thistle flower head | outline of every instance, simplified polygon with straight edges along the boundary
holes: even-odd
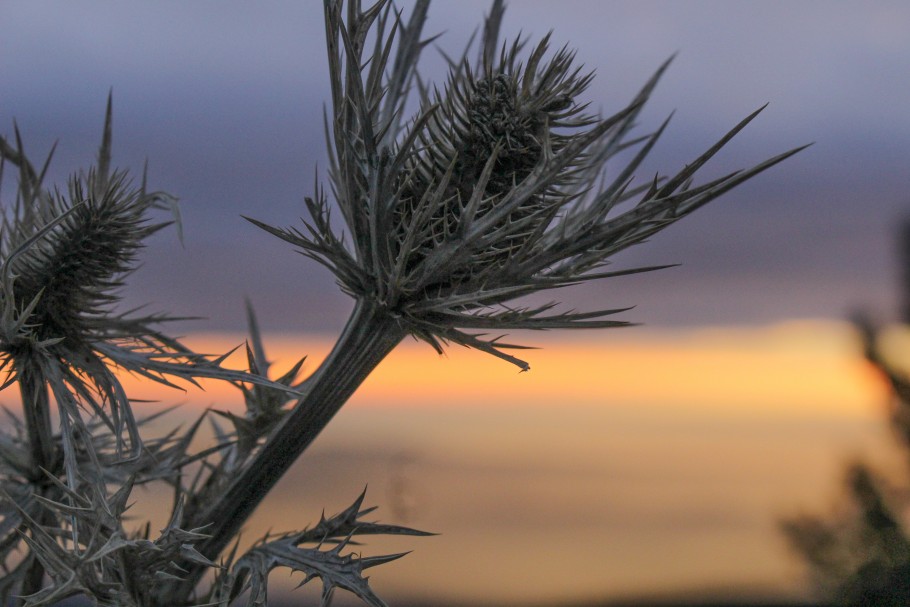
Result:
[[[572,54],[563,49],[548,63],[539,65],[548,48],[547,38],[536,47],[527,65],[517,63],[522,44],[517,43],[502,52],[497,63],[487,61],[476,73],[465,60],[454,67],[444,91],[434,95],[426,126],[418,131],[419,145],[411,152],[400,175],[393,228],[397,233],[397,256],[405,260],[404,271],[417,281],[420,276],[413,273],[432,252],[453,239],[465,237],[467,229],[497,210],[511,189],[529,177],[545,154],[560,151],[577,132],[594,123],[594,119],[585,115],[576,100],[591,79],[572,67]],[[567,167],[539,192],[510,209],[484,230],[491,237],[488,246],[474,248],[466,258],[448,268],[442,282],[432,285],[437,293],[459,288],[480,271],[488,273],[505,269],[513,255],[517,254],[546,228],[558,211],[561,189],[572,184],[572,167]]]
[[[312,219],[305,231],[258,225],[294,245],[332,270],[344,290],[360,301],[372,302],[399,320],[404,330],[440,349],[446,341],[479,348],[527,369],[527,364],[503,351],[511,346],[463,331],[467,329],[531,329],[609,327],[627,324],[606,318],[618,310],[554,314],[554,304],[522,308],[514,300],[535,292],[652,268],[605,272],[611,255],[637,243],[799,150],[792,150],[749,168],[694,187],[693,175],[759,112],[754,112],[676,175],[635,183],[635,173],[667,125],[639,138],[629,137],[637,117],[669,62],[662,65],[626,107],[608,118],[587,113],[582,95],[593,76],[576,65],[574,53],[565,48],[551,53],[548,36],[529,50],[523,40],[500,46],[498,33],[503,13],[503,2],[496,1],[486,21],[477,61],[451,60],[447,83],[439,92],[417,74],[417,60],[428,41],[420,38],[428,3],[418,2],[407,24],[382,0],[365,9],[357,2],[327,1],[325,6],[333,107],[326,128],[329,140],[331,191],[345,222],[350,243],[331,229],[328,198],[322,189],[306,201]],[[413,119],[401,126],[409,91],[415,88],[421,104]],[[606,180],[605,165],[621,151],[633,149],[630,159]],[[632,208],[620,213],[618,206],[628,201]]]
[[[17,128],[14,145],[0,137],[0,179],[9,166],[19,170],[15,203],[2,205],[0,228],[0,368],[8,373],[3,389],[15,381],[28,385],[26,392],[41,399],[44,404],[24,402],[25,408],[46,407],[46,398],[39,396],[50,388],[63,414],[62,423],[75,433],[81,423],[80,408],[102,419],[119,439],[127,435],[133,453],[141,444],[128,399],[112,368],[118,367],[172,386],[171,377],[193,382],[197,377],[212,377],[235,381],[257,381],[249,375],[220,368],[221,359],[198,355],[154,327],[171,318],[160,315],[139,316],[115,311],[124,278],[136,267],[136,257],[145,239],[172,222],[153,222],[151,212],[174,207],[174,199],[164,193],[147,191],[145,177],[137,187],[123,171],[111,170],[111,104],[109,99],[101,148],[96,167],[72,177],[65,192],[45,188],[43,181],[51,156],[38,172],[26,154]],[[73,467],[75,442],[63,446]]]
[[[37,342],[58,339],[66,341],[68,348],[91,339],[118,298],[116,290],[122,286],[122,278],[133,269],[136,254],[145,238],[165,225],[148,223],[147,211],[159,205],[160,199],[131,186],[123,172],[114,172],[108,180],[92,170],[87,176],[73,176],[66,193],[45,193],[41,211],[59,221],[48,229],[46,219],[36,221],[34,215],[8,219],[5,234],[9,237],[0,244],[6,251],[15,250],[26,240],[44,231],[43,236],[5,263],[3,279],[10,284],[11,302],[36,303],[27,324],[28,337]]]
[[[43,181],[52,153],[39,174],[26,156],[17,128],[15,148],[0,138],[0,162],[18,167],[19,184],[14,205],[4,205],[0,241],[0,284],[3,314],[0,333],[4,353],[40,344],[63,358],[109,335],[123,318],[114,316],[113,306],[118,300],[123,280],[135,267],[137,254],[146,238],[171,222],[152,223],[149,216],[151,211],[168,206],[173,200],[167,194],[147,191],[144,177],[139,188],[133,184],[125,171],[110,171],[110,101],[98,167],[70,177],[66,192],[45,189]]]

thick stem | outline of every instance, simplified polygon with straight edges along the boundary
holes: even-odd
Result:
[[[47,385],[33,361],[26,360],[17,365],[18,380],[31,457],[30,476],[38,494],[44,495],[47,487],[46,471],[52,471],[55,454],[55,449],[50,414],[50,405]],[[32,561],[20,591],[23,596],[38,592],[43,586],[45,569],[37,558]],[[38,524],[50,523],[47,511],[43,509],[35,515]]]
[[[27,361],[17,367],[18,379],[32,462],[31,468],[32,480],[41,482],[46,479],[42,469],[50,471],[54,460],[55,449],[50,414],[50,408],[48,388],[40,372],[35,369],[33,363]]]
[[[295,406],[287,418],[219,498],[208,506],[189,514],[184,526],[189,528],[207,525],[205,532],[211,536],[196,549],[215,562],[269,491],[308,447],[366,378],[406,335],[400,324],[385,311],[370,303],[359,301],[332,351],[310,379],[307,394]],[[165,597],[172,605],[187,599],[204,573],[204,569],[194,565],[190,574]]]

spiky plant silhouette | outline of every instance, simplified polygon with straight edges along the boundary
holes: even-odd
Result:
[[[807,563],[816,590],[821,597],[835,604],[856,607],[871,605],[878,607],[901,607],[910,604],[910,521],[907,516],[910,505],[910,486],[907,481],[884,477],[865,462],[859,461],[849,466],[845,474],[846,498],[835,515],[826,517],[813,514],[805,514],[782,521],[782,530],[793,548]],[[910,465],[910,380],[905,363],[888,355],[883,343],[887,329],[862,312],[854,316],[853,323],[861,340],[863,355],[889,386],[890,425],[899,447]],[[903,276],[903,324],[905,328],[910,322],[910,223],[904,222],[901,232],[901,269]]]
[[[302,228],[280,228],[249,220],[333,271],[342,290],[356,300],[354,310],[333,350],[307,382],[304,395],[220,498],[199,500],[189,509],[194,523],[213,522],[211,537],[200,550],[210,558],[222,552],[267,491],[310,444],[381,360],[409,335],[427,342],[439,352],[450,342],[480,350],[527,370],[528,364],[510,352],[523,347],[483,335],[510,329],[607,328],[628,324],[611,317],[620,310],[555,313],[553,304],[525,307],[514,300],[536,292],[655,268],[607,271],[611,255],[641,241],[803,148],[791,150],[749,168],[694,186],[695,173],[762,110],[752,113],[678,173],[636,184],[633,176],[664,130],[666,122],[653,133],[634,139],[630,134],[642,108],[670,61],[662,65],[627,106],[609,118],[591,114],[581,96],[594,75],[582,71],[567,48],[550,53],[549,37],[530,47],[524,39],[500,45],[499,32],[505,5],[497,0],[486,19],[475,62],[466,54],[451,62],[447,82],[439,91],[418,74],[418,58],[429,42],[422,35],[429,2],[417,2],[407,23],[383,0],[364,9],[359,2],[325,1],[325,13],[332,107],[326,119],[331,194],[346,226],[345,237],[333,230],[328,193],[322,187],[305,200],[310,219]],[[613,180],[601,186],[605,163],[630,148],[635,150]],[[413,91],[420,103],[410,120],[403,120]],[[198,578],[190,576],[181,589],[185,592]],[[628,201],[633,207],[621,213],[618,206]]]
[[[17,128],[14,145],[0,137],[0,179],[8,166],[18,170],[18,185],[13,205],[5,205],[0,234],[0,367],[7,372],[3,388],[17,385],[22,399],[23,421],[10,414],[11,428],[0,433],[0,476],[4,500],[0,506],[0,562],[4,566],[24,543],[28,551],[0,582],[0,603],[5,604],[11,594],[28,597],[26,605],[45,605],[78,592],[88,593],[102,604],[132,605],[122,572],[112,574],[106,553],[131,549],[120,521],[132,484],[155,478],[177,480],[182,462],[174,458],[169,441],[143,441],[129,399],[114,370],[118,368],[170,386],[178,379],[193,383],[199,378],[255,382],[278,387],[274,382],[220,367],[223,357],[200,356],[157,328],[170,317],[115,312],[124,278],[134,269],[142,241],[170,223],[151,221],[151,212],[173,207],[168,194],[147,191],[145,176],[137,188],[125,172],[111,169],[111,102],[109,97],[102,141],[96,166],[71,178],[65,191],[47,189],[42,184],[51,156],[37,172],[25,153]],[[133,582],[166,571],[168,561],[159,557],[193,552],[187,535],[179,544],[162,536],[154,551],[141,551],[130,561]],[[51,403],[56,403],[59,429],[52,426]],[[45,576],[54,583],[44,587]]]
[[[385,0],[364,9],[359,1],[324,0],[332,107],[326,118],[331,196],[321,187],[305,201],[311,219],[301,228],[280,228],[249,220],[330,269],[356,306],[330,355],[307,380],[297,381],[300,364],[273,382],[255,319],[250,311],[249,374],[221,368],[222,358],[201,357],[152,327],[166,318],[114,314],[115,290],[132,268],[142,240],[162,227],[146,217],[170,198],[130,186],[124,174],[110,171],[110,111],[97,168],[73,180],[66,196],[44,190],[17,137],[15,147],[0,139],[3,159],[19,168],[19,195],[3,226],[0,275],[0,360],[22,391],[26,419],[0,440],[4,494],[1,550],[4,560],[24,544],[25,557],[0,584],[1,596],[26,595],[26,606],[48,605],[57,599],[83,592],[102,605],[166,606],[200,604],[225,606],[245,595],[248,606],[267,604],[269,572],[283,566],[322,582],[324,605],[337,587],[347,589],[371,605],[384,605],[369,587],[362,570],[402,556],[361,557],[346,552],[354,536],[369,534],[424,534],[417,530],[363,521],[362,494],[351,507],[307,530],[268,537],[238,555],[237,532],[273,485],[310,444],[374,368],[408,335],[424,341],[440,352],[450,343],[480,350],[528,371],[529,365],[513,352],[523,347],[488,336],[509,329],[609,328],[626,325],[613,310],[558,312],[555,304],[524,305],[519,298],[543,291],[657,267],[609,271],[610,256],[645,239],[801,149],[790,150],[747,169],[696,185],[693,176],[762,110],[752,113],[678,173],[637,183],[634,175],[667,126],[642,136],[632,136],[633,126],[669,62],[662,65],[626,107],[608,118],[590,112],[582,97],[594,74],[582,71],[568,48],[551,51],[549,35],[534,45],[523,39],[499,43],[504,4],[494,0],[474,60],[468,54],[450,61],[447,83],[436,89],[417,73],[429,1],[419,0],[407,21]],[[204,415],[187,430],[144,442],[113,366],[163,382],[209,377],[230,381],[243,390],[246,414]],[[159,536],[124,530],[122,516],[135,483],[167,482],[175,491],[171,521]],[[215,447],[194,454],[189,447],[204,418],[211,421],[218,439]],[[606,163],[624,151],[627,159],[611,180],[604,183]],[[50,394],[62,411],[59,435],[50,426]],[[338,207],[346,236],[335,231],[329,212]],[[214,582],[203,590],[199,581],[214,569]]]

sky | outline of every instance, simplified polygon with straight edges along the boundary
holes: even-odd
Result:
[[[682,267],[574,288],[559,296],[572,307],[637,307],[625,318],[654,325],[752,324],[792,318],[839,318],[859,305],[888,316],[894,309],[896,283],[894,227],[910,209],[910,116],[905,111],[910,103],[910,40],[905,31],[910,9],[904,2],[560,2],[512,2],[506,13],[505,34],[539,37],[552,29],[554,43],[576,47],[579,61],[598,74],[585,97],[605,113],[622,108],[663,60],[679,53],[642,116],[641,133],[654,128],[672,111],[672,122],[640,178],[678,170],[751,111],[768,102],[768,109],[706,168],[704,179],[753,164],[782,151],[813,141],[816,145],[734,191],[649,241],[615,257],[616,268],[681,262]],[[351,306],[326,271],[242,219],[241,213],[279,226],[300,225],[304,197],[326,178],[321,115],[328,95],[322,8],[315,2],[31,2],[7,0],[0,7],[0,132],[10,136],[15,119],[31,156],[41,160],[55,140],[60,142],[50,176],[57,183],[92,160],[98,145],[106,95],[113,90],[115,162],[138,173],[147,160],[151,185],[181,198],[185,245],[171,232],[158,235],[149,243],[141,268],[125,294],[126,303],[207,319],[184,324],[188,331],[243,328],[243,297],[252,299],[267,329],[337,332]],[[427,33],[441,33],[438,48],[458,53],[488,7],[486,2],[439,2],[431,8]],[[425,53],[424,73],[440,82],[445,74],[436,48]]]
[[[640,177],[679,170],[751,111],[768,102],[768,108],[706,168],[705,180],[808,142],[815,145],[615,259],[616,268],[680,262],[680,267],[587,285],[559,294],[566,305],[582,309],[637,306],[622,316],[646,327],[577,336],[533,335],[532,374],[462,348],[436,358],[425,345],[406,343],[378,368],[250,526],[249,538],[289,516],[342,509],[368,483],[382,520],[422,526],[443,535],[401,547],[419,552],[374,574],[375,585],[393,595],[521,602],[728,587],[803,596],[805,581],[776,529],[780,517],[827,507],[838,495],[839,471],[854,456],[886,458],[882,384],[856,356],[856,338],[839,320],[858,306],[891,317],[898,301],[895,228],[910,210],[910,36],[910,5],[904,2],[513,1],[506,12],[505,34],[545,35],[578,49],[578,60],[598,74],[585,96],[605,113],[621,109],[666,57],[678,53],[642,116],[642,134],[676,113]],[[173,230],[153,236],[124,292],[124,305],[205,318],[178,325],[202,351],[221,352],[240,343],[245,324],[244,297],[253,301],[273,358],[285,366],[307,352],[311,372],[343,324],[351,305],[326,271],[242,219],[241,214],[281,226],[300,226],[304,197],[326,179],[322,111],[329,97],[321,6],[317,1],[4,1],[0,3],[0,132],[10,136],[18,123],[28,152],[38,161],[59,141],[48,180],[59,183],[95,158],[107,94],[114,91],[114,163],[139,173],[147,160],[151,185],[180,197],[184,243]],[[458,53],[489,4],[468,0],[431,4],[427,33],[441,33],[439,48]],[[188,414],[239,400],[223,386],[169,396],[127,380],[131,397],[186,402]],[[443,80],[443,63],[432,47],[425,56],[424,73]],[[460,559],[466,580],[451,576],[452,559]]]

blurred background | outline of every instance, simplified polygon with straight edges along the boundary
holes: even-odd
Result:
[[[769,101],[769,107],[708,166],[702,181],[805,143],[816,144],[649,241],[615,258],[617,268],[681,262],[680,267],[575,288],[559,295],[569,308],[636,307],[623,316],[646,326],[599,333],[518,336],[543,349],[529,353],[533,371],[519,376],[507,364],[461,349],[439,358],[424,344],[405,344],[384,363],[265,505],[247,534],[299,527],[347,506],[367,483],[380,518],[442,533],[437,537],[364,547],[365,554],[412,548],[416,553],[376,571],[372,584],[392,602],[495,604],[578,604],[614,600],[802,601],[812,597],[804,566],[778,529],[781,519],[837,505],[845,465],[860,457],[897,468],[885,418],[886,385],[863,360],[847,312],[861,307],[886,320],[894,317],[900,301],[895,228],[910,206],[910,37],[910,5],[902,2],[522,1],[508,4],[504,33],[538,38],[553,29],[554,46],[574,46],[580,62],[598,73],[586,97],[606,114],[621,109],[666,57],[679,52],[642,116],[642,135],[676,112],[639,178],[677,171],[753,110]],[[139,305],[201,319],[181,322],[178,331],[204,351],[226,350],[245,339],[244,297],[253,302],[279,370],[307,353],[313,370],[352,308],[329,274],[242,219],[241,213],[280,226],[299,225],[303,198],[326,179],[322,108],[329,98],[321,5],[314,1],[4,1],[0,6],[0,132],[11,137],[15,120],[31,158],[41,159],[59,142],[47,180],[62,187],[68,174],[89,164],[99,143],[106,95],[113,90],[115,163],[139,173],[147,161],[150,185],[180,197],[184,240],[173,229],[154,236],[124,294],[124,308]],[[489,5],[468,0],[432,4],[426,30],[448,54],[459,54]],[[219,388],[174,395],[136,384],[136,395],[183,403],[186,416],[204,406],[239,407],[240,396]],[[442,83],[445,63],[433,47],[425,54],[424,73]],[[904,337],[896,331],[888,347],[904,353]]]

